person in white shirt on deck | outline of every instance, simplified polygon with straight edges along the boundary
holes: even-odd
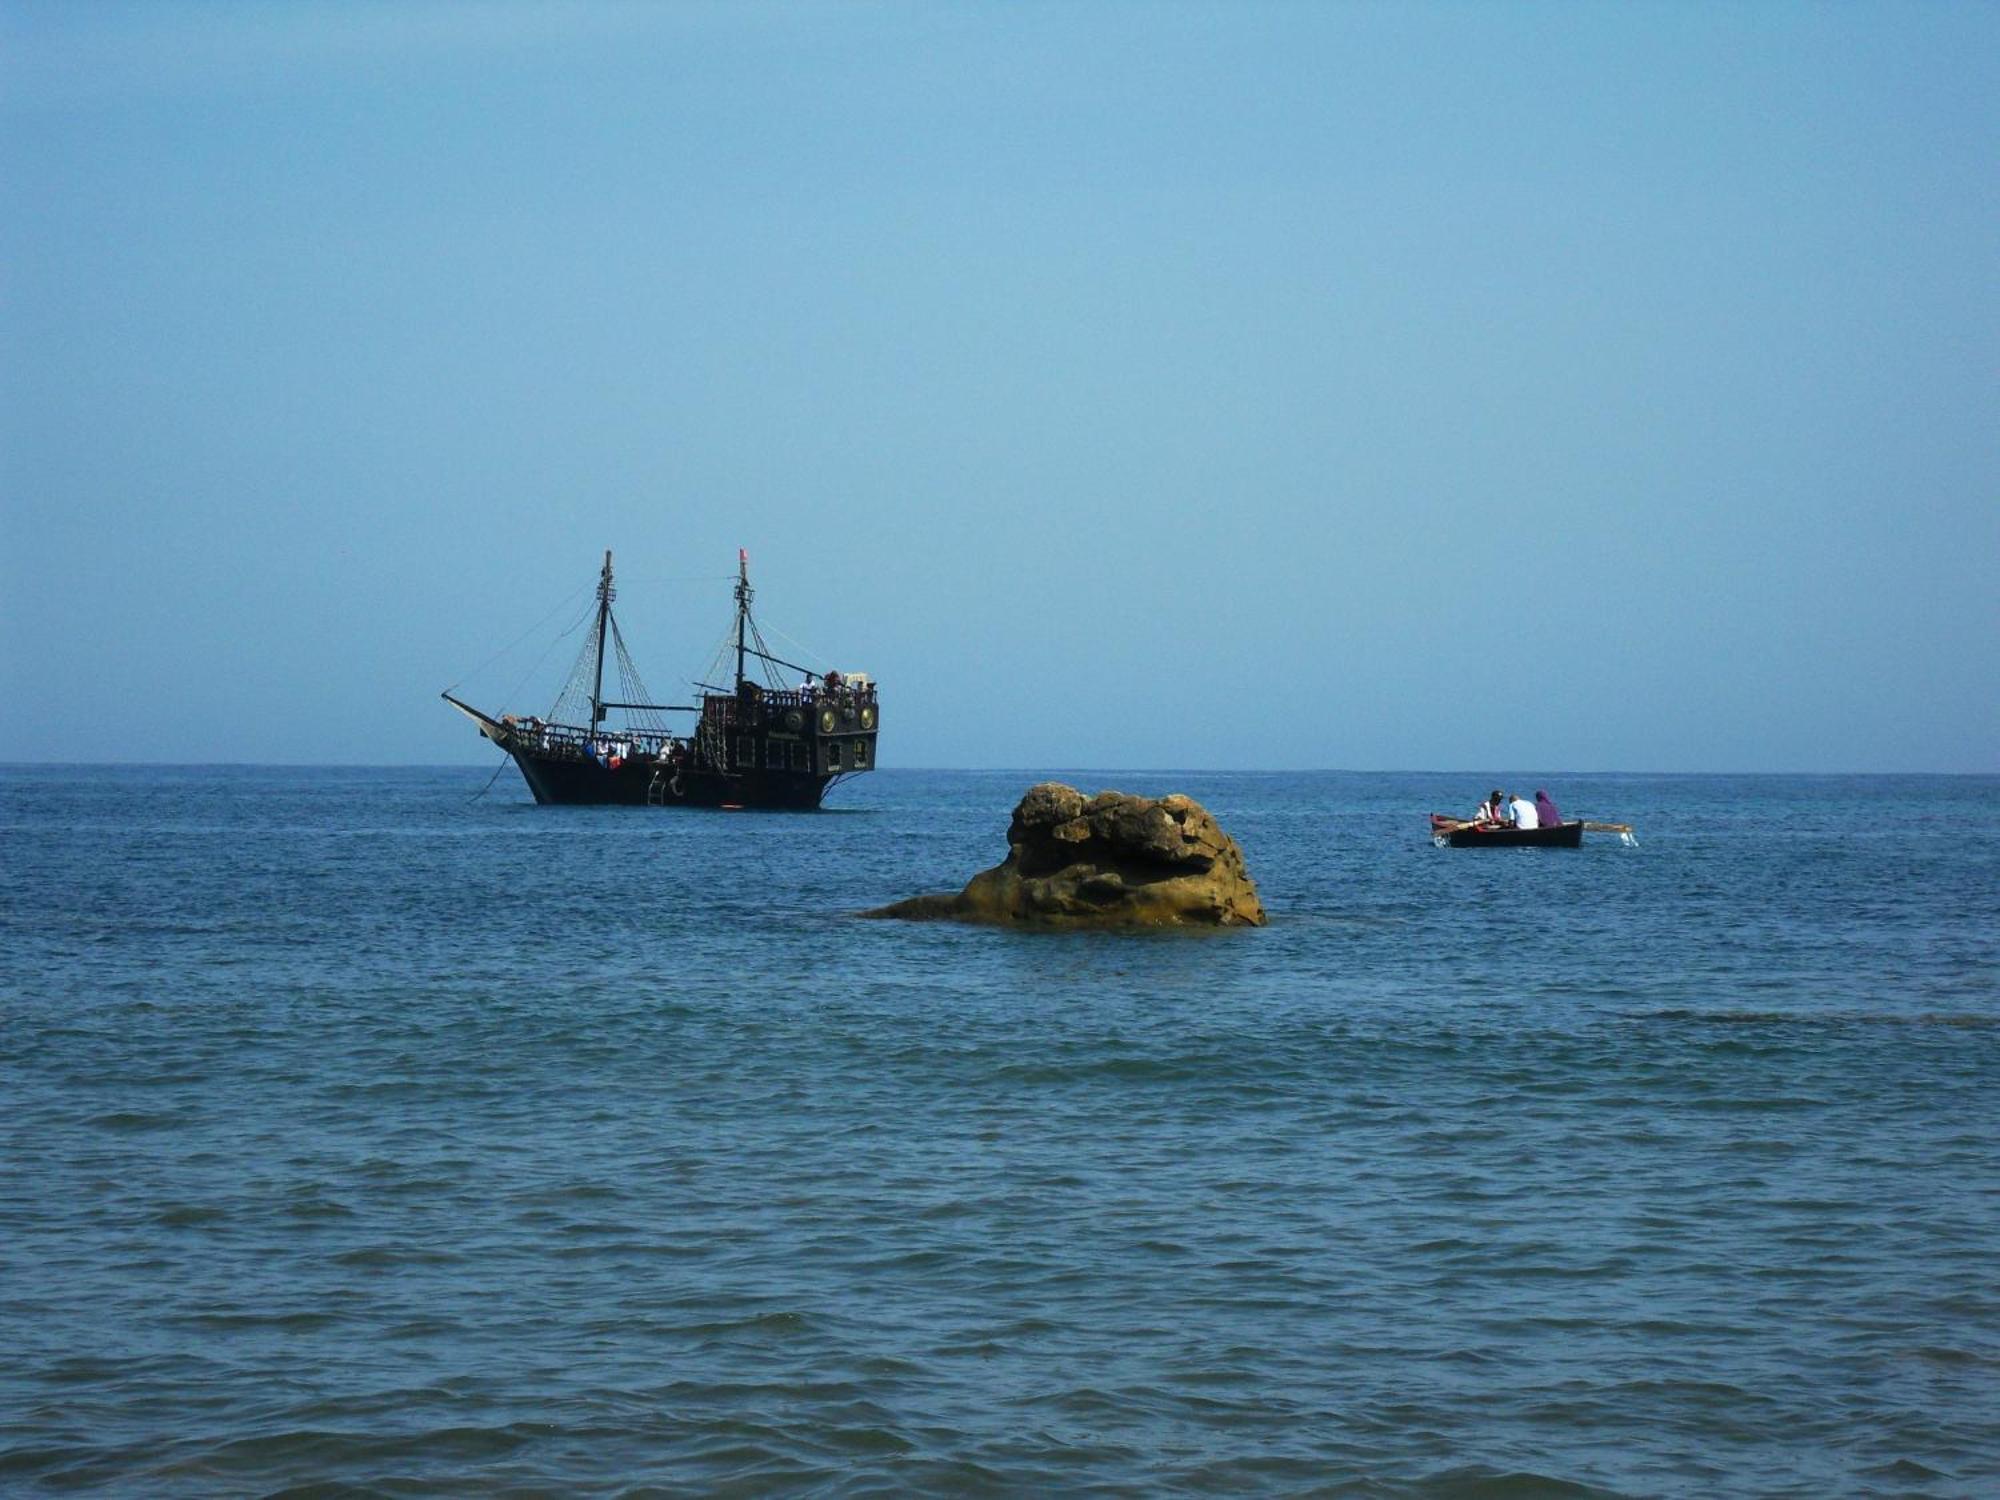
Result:
[[[1524,830],[1533,830],[1539,828],[1538,815],[1535,804],[1516,794],[1511,800],[1510,805],[1515,826]]]

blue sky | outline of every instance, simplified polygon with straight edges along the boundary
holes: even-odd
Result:
[[[436,692],[544,709],[572,647],[493,655],[619,555],[625,634],[663,697],[702,670],[727,621],[735,548],[750,549],[762,615],[828,664],[871,671],[883,685],[885,765],[1996,771],[2000,748],[2000,9],[1982,5],[13,5],[0,12],[0,693],[0,758],[428,762],[491,758]]]

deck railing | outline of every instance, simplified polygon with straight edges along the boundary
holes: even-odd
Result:
[[[705,694],[702,698],[703,719],[732,726],[740,722],[757,723],[755,712],[760,712],[765,720],[793,708],[813,709],[829,703],[840,707],[876,705],[878,693],[872,684],[864,688],[841,687],[834,689],[820,688],[760,691],[754,698],[746,700],[736,695],[722,694]],[[742,712],[746,701],[753,710],[753,716],[746,721]]]
[[[658,757],[678,750],[692,750],[702,729],[764,728],[790,708],[813,709],[830,703],[843,708],[876,705],[876,689],[871,685],[864,688],[765,690],[749,701],[734,695],[703,694],[700,724],[694,734],[684,735],[630,728],[592,732],[576,726],[551,723],[534,718],[508,718],[503,724],[527,747],[563,758],[592,758],[590,745],[624,745],[628,755]],[[753,711],[749,718],[742,716],[746,700]]]
[[[657,757],[689,743],[685,738],[657,732],[636,730],[600,731],[593,735],[579,728],[526,719],[515,721],[508,726],[524,746],[560,758],[595,759],[589,748],[594,743],[602,747],[624,747],[623,754],[633,757],[644,756]]]

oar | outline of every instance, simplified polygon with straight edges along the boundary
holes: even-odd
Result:
[[[1584,831],[1609,833],[1630,834],[1635,830],[1629,824],[1588,821],[1584,821],[1583,825]]]

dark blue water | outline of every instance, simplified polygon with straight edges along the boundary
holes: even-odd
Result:
[[[1493,776],[1072,774],[1084,786],[1193,793],[1241,840],[1274,919],[1266,931],[1172,937],[1055,936],[852,920],[853,910],[949,886],[996,859],[1025,774],[878,773],[842,789],[822,817],[536,808],[474,770],[11,769],[0,783],[0,1491],[144,1494],[1300,1494],[1445,1497],[2000,1494],[2000,779],[1580,778],[1552,787],[1569,813],[1639,824],[1640,848],[1440,852],[1424,836],[1428,810],[1469,811]]]

